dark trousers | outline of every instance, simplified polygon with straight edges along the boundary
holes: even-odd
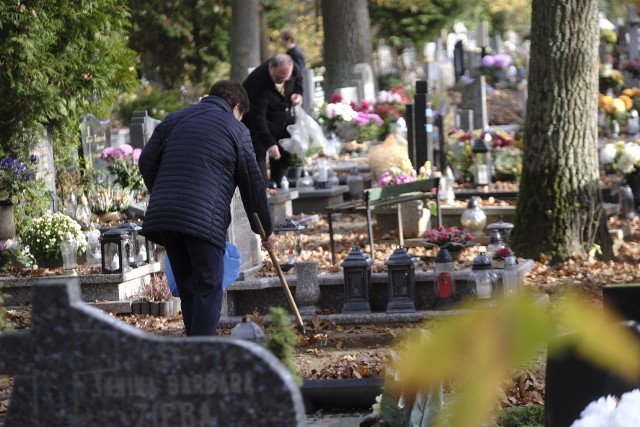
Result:
[[[223,298],[222,284],[224,269],[223,259],[224,249],[201,239],[182,233],[170,231],[165,231],[161,233],[165,249],[171,264],[181,301],[183,320],[187,336],[210,336],[215,335],[220,316]]]
[[[289,166],[291,154],[285,150],[278,144],[279,149],[282,157],[278,160],[274,160],[273,158],[269,158],[269,165],[270,177],[267,172],[266,151],[264,155],[260,155],[256,151],[256,158],[264,179],[265,185],[267,185],[270,180],[276,182],[279,186],[282,177],[286,175]]]

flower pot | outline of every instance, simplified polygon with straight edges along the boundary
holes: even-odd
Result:
[[[0,240],[4,241],[5,240],[14,238],[16,230],[15,231],[14,204],[6,204],[0,203]]]
[[[45,268],[50,269],[61,268],[63,267],[63,263],[62,259],[57,260],[59,259],[41,258],[39,257],[35,259],[39,268]]]

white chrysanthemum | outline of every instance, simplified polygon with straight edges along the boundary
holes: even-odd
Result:
[[[640,161],[640,145],[633,143],[626,143],[621,155],[618,161],[618,167],[622,173],[629,173],[633,171],[635,167]]]
[[[640,389],[635,389],[633,391],[623,394],[613,415],[610,425],[612,427],[640,426]]]
[[[614,143],[606,143],[600,150],[600,164],[605,165],[613,162],[617,153],[617,149]]]

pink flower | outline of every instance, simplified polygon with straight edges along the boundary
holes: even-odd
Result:
[[[107,147],[102,151],[101,156],[102,159],[108,161],[109,163],[112,159],[113,154],[116,149],[112,147]]]
[[[133,155],[132,154],[134,150],[132,146],[128,144],[122,144],[117,147],[125,156]]]
[[[331,96],[329,102],[330,103],[338,103],[342,101],[342,97],[339,92],[334,92]]]
[[[142,150],[139,148],[137,148],[133,150],[132,156],[136,164],[139,162],[139,158]]]
[[[385,187],[389,185],[393,177],[391,173],[387,171],[388,172],[384,172],[380,177],[378,183],[380,187]]]
[[[487,56],[482,57],[482,65],[485,67],[492,67],[496,65],[495,62],[496,62],[494,56],[489,55],[485,55]]]

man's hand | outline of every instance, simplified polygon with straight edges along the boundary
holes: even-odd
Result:
[[[281,157],[281,155],[279,149],[277,145],[270,146],[267,150],[268,155],[275,160],[279,160]]]
[[[291,101],[294,106],[297,106],[302,104],[303,100],[302,95],[293,93],[291,96]]]
[[[277,240],[274,234],[272,233],[267,239],[267,240],[262,241],[262,246],[265,250],[269,251],[274,249],[276,245]]]

